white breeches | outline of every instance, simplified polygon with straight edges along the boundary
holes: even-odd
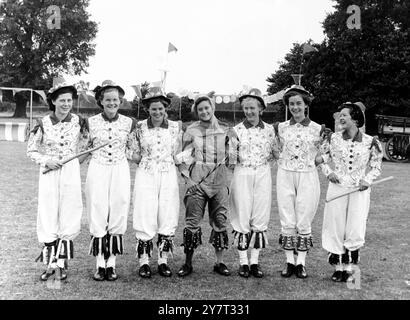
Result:
[[[178,180],[175,166],[171,166],[169,171],[165,172],[160,172],[156,170],[152,173],[148,172],[142,168],[137,168],[135,178],[135,183],[133,195],[133,227],[136,232],[136,238],[143,241],[147,241],[153,239],[157,233],[166,236],[174,236],[178,223],[180,205]]]
[[[271,169],[269,165],[264,165],[255,169],[237,166],[235,168],[231,185],[231,193],[229,198],[231,214],[230,215],[231,224],[234,230],[240,233],[246,234],[252,231],[257,232],[263,232],[267,230],[270,217],[272,194],[271,195],[272,186]]]
[[[72,240],[80,233],[82,212],[83,210],[81,187],[80,168],[78,158],[65,164],[61,169],[52,171],[43,175],[44,167],[40,167],[39,180],[38,205],[37,226],[37,233],[39,242],[48,243],[55,241],[59,238],[63,240]]]
[[[370,188],[365,191],[358,192],[348,195],[325,204],[322,234],[322,245],[324,249],[331,253],[338,254],[344,254],[345,248],[351,251],[355,251],[364,245],[365,241],[366,222],[369,210],[370,200]],[[333,183],[329,183],[327,199],[353,189],[343,187]]]
[[[126,159],[115,165],[102,165],[93,160],[90,161],[85,188],[86,196],[87,210],[91,235],[97,238],[103,237],[108,233],[114,235],[123,235],[127,227],[127,218],[129,210],[130,200],[130,173],[128,161]]]
[[[289,171],[279,168],[277,174],[277,197],[279,213],[282,229],[282,234],[292,236],[297,234],[306,235],[311,234],[311,225],[317,210],[320,198],[320,184],[317,170],[309,172],[301,172]]]

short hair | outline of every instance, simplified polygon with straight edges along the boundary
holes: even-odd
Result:
[[[289,92],[285,94],[283,98],[286,106],[289,106],[289,101],[290,97],[296,96],[300,96],[303,100],[306,105],[309,106],[312,102],[312,97],[304,93],[299,92],[295,91],[289,91]]]
[[[148,100],[147,102],[143,103],[143,106],[148,110],[150,107],[152,103],[159,102],[163,105],[166,110],[170,105],[164,98],[160,97],[155,97],[153,98]]]
[[[70,87],[64,87],[60,89],[59,89],[54,92],[49,94],[47,98],[47,102],[49,106],[49,110],[54,111],[55,111],[55,106],[52,101],[53,101],[57,100],[59,96],[65,94],[70,93],[72,94],[72,98],[73,100],[78,98],[78,96],[77,91],[75,91]]]
[[[364,114],[360,107],[358,105],[351,103],[344,103],[338,107],[337,111],[340,112],[344,109],[346,108],[350,110],[349,111],[351,117],[353,121],[356,121],[357,125],[358,128],[363,127],[363,126],[365,122]]]
[[[104,98],[104,94],[108,92],[117,91],[119,96],[119,98],[122,104],[124,95],[118,88],[113,87],[109,87],[105,89],[102,89],[99,95],[99,97],[97,101],[97,103],[102,109],[103,107],[101,103],[101,102]]]

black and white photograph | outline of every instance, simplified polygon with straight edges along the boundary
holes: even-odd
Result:
[[[155,319],[264,315],[256,303],[272,301],[339,301],[410,300],[410,2],[406,0],[0,0],[0,301],[89,301],[152,301],[148,313]]]

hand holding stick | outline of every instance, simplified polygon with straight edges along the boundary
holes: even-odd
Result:
[[[358,187],[354,189],[343,193],[339,195],[332,197],[331,198],[326,200],[326,203],[328,203],[332,201],[340,198],[345,196],[359,191],[359,187]],[[391,176],[383,179],[381,179],[372,183],[371,186],[372,186],[394,179],[394,178],[395,177]]]
[[[83,155],[93,152],[106,146],[112,143],[113,142],[108,142],[106,143],[101,145],[97,147],[87,150],[67,159],[62,162],[61,161],[62,165],[67,163],[77,158],[82,156]],[[42,172],[45,174],[49,172],[55,170],[53,169],[48,168]]]

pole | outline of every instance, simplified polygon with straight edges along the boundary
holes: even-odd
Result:
[[[30,89],[30,116],[30,132],[32,129],[33,125],[33,121],[32,117],[33,118],[32,114],[33,110],[33,89]]]
[[[179,100],[179,120],[182,120],[182,97],[180,97]]]

